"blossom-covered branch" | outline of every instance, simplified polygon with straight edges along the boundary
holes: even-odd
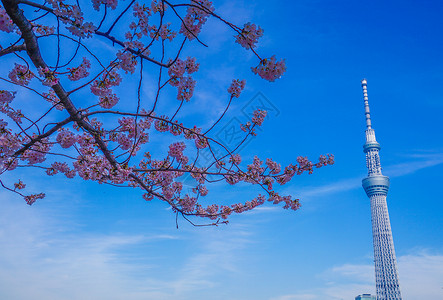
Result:
[[[275,204],[283,203],[283,208],[296,210],[300,206],[298,199],[278,194],[275,185],[284,185],[295,176],[334,163],[332,155],[321,156],[316,164],[301,155],[294,163],[282,168],[276,161],[255,156],[249,164],[236,152],[248,138],[257,134],[256,129],[264,124],[266,110],[255,110],[250,121],[238,128],[244,131],[244,137],[230,150],[210,134],[226,115],[233,101],[240,97],[246,85],[246,80],[233,79],[231,85],[226,87],[226,106],[212,124],[204,128],[180,119],[180,112],[187,103],[193,101],[199,70],[203,67],[196,58],[182,55],[186,45],[198,47],[206,46],[200,35],[208,19],[214,17],[234,31],[235,41],[247,51],[252,51],[257,62],[251,71],[268,81],[274,81],[281,77],[286,69],[284,60],[277,60],[276,55],[262,59],[257,50],[258,40],[265,33],[261,27],[250,22],[240,26],[233,24],[218,14],[212,2],[205,0],[193,0],[187,3],[175,3],[159,0],[144,2],[132,1],[120,7],[118,0],[92,0],[92,3],[66,0],[54,0],[35,2],[27,0],[3,0],[0,9],[0,58],[15,58],[13,64],[2,63],[0,97],[0,176],[12,176],[16,167],[35,167],[33,171],[43,170],[49,176],[63,174],[68,178],[78,177],[100,183],[138,188],[146,201],[158,199],[169,204],[173,211],[184,216],[198,216],[213,220],[211,224],[219,224],[219,219],[225,220],[233,213],[241,213],[268,202]],[[258,195],[254,199],[237,203],[219,203],[217,197],[207,205],[212,182],[224,182],[229,186],[244,183],[256,186]],[[44,193],[26,194],[26,184],[19,180],[9,187],[0,179],[2,187],[23,196],[28,205],[44,197]],[[142,90],[148,80],[142,75],[148,71],[158,75],[152,97],[142,96]],[[24,88],[33,91],[32,104],[23,106],[17,99]],[[163,136],[168,150],[161,153],[151,140],[153,136]],[[165,101],[174,109],[167,114],[158,107]],[[86,20],[84,10],[94,9],[95,19]],[[211,159],[202,162],[200,156],[205,150]],[[135,94],[128,90],[136,81]],[[176,95],[174,101],[165,98],[172,94]]]

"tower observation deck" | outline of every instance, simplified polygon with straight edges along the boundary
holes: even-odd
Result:
[[[368,176],[362,180],[362,184],[365,191],[370,200],[371,206],[371,215],[373,239],[375,270],[377,300],[401,300],[395,252],[386,199],[390,183],[389,178],[382,175],[379,153],[380,145],[376,140],[374,131],[372,128],[368,99],[367,86],[367,79],[361,80],[363,91],[364,104],[366,120],[366,141],[363,146],[363,150],[366,155],[366,165],[368,169]]]

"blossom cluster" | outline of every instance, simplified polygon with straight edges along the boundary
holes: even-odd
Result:
[[[276,174],[280,173],[281,169],[281,165],[277,163],[271,159],[269,158],[266,159],[266,164],[270,171],[270,174]]]
[[[176,86],[178,90],[177,99],[181,101],[188,101],[192,98],[196,82],[191,76],[184,76],[184,73],[191,74],[198,71],[199,65],[194,58],[189,57],[184,61],[179,58],[168,68],[168,73],[171,78],[169,82],[172,86]]]
[[[183,77],[185,73],[191,74],[199,70],[199,65],[200,64],[196,63],[196,59],[191,57],[189,57],[185,60],[181,60],[179,57],[168,69],[168,73],[171,78],[170,83],[171,85],[176,86],[179,84],[179,79]]]
[[[267,111],[265,110],[257,109],[253,112],[253,116],[251,120],[253,123],[259,126],[261,126],[262,125],[267,114]]]
[[[183,20],[181,27],[180,32],[184,35],[190,40],[195,39],[199,34],[203,25],[206,23],[208,17],[214,10],[214,8],[211,1],[205,0],[197,0],[193,1],[193,5],[188,5],[187,13]]]
[[[145,130],[150,128],[152,120],[148,118],[143,118],[137,122],[134,118],[124,117],[118,120],[119,126],[118,132],[114,132],[109,135],[111,141],[117,142],[122,150],[127,150],[132,148],[132,155],[134,156],[140,148],[140,145],[147,143],[149,140],[149,135]]]
[[[61,129],[58,134],[56,139],[62,148],[69,148],[75,144],[76,140],[76,136],[70,131],[66,129]]]
[[[117,56],[117,57],[119,60],[119,67],[125,71],[125,73],[131,72],[129,73],[133,74],[134,73],[137,62],[136,58],[132,53],[128,52],[126,52],[118,51]]]
[[[4,90],[0,90],[0,105],[4,104],[8,104],[11,103],[14,98],[14,93]]]
[[[117,0],[92,0],[93,6],[94,9],[98,11],[101,4],[105,4],[108,7],[112,9],[116,9],[118,2]]]
[[[47,2],[52,6],[54,14],[60,19],[63,23],[68,25],[67,29],[74,35],[81,38],[90,38],[97,28],[90,22],[84,22],[83,13],[77,5],[72,5],[64,3],[63,0],[48,0]]]
[[[68,68],[69,72],[68,78],[73,81],[76,81],[86,77],[90,75],[89,74],[88,70],[91,66],[90,62],[87,58],[83,57],[83,61],[82,62],[78,67],[72,68]]]
[[[112,93],[110,93],[99,97],[99,104],[102,108],[109,109],[116,105],[118,103],[119,99],[116,94]]]
[[[108,95],[112,92],[110,88],[114,86],[118,86],[121,82],[121,76],[114,70],[110,70],[112,71],[105,71],[100,79],[95,80],[92,84],[90,88],[92,93],[97,96],[104,96]]]
[[[272,82],[281,77],[282,75],[286,70],[285,60],[276,61],[275,55],[270,58],[266,59],[262,59],[257,67],[251,68],[254,74],[258,74],[260,77],[264,79]]]
[[[38,193],[40,194],[35,194],[29,195],[24,197],[25,200],[28,205],[31,205],[37,201],[35,200],[42,199],[46,196],[45,195],[44,193]]]
[[[150,16],[151,14],[150,8],[145,5],[146,4],[141,5],[137,2],[135,2],[133,6],[133,16],[134,16],[138,18],[144,18]]]
[[[169,118],[165,116],[160,116],[160,119],[156,119],[154,123],[154,126],[157,131],[162,132],[166,132],[170,130],[169,122],[167,121]]]
[[[244,89],[246,82],[245,80],[234,79],[228,89],[228,93],[232,95],[232,97],[234,97],[239,98],[241,91]]]
[[[0,6],[0,30],[5,32],[9,33],[13,32],[16,27],[2,6]]]
[[[188,158],[183,154],[183,152],[186,147],[185,143],[183,142],[178,142],[170,145],[169,148],[168,155],[169,155],[174,158],[178,161],[184,163],[182,164],[186,164],[188,162]]]
[[[246,23],[240,34],[236,36],[236,42],[238,43],[246,49],[248,50],[252,48],[255,48],[259,38],[263,36],[263,29],[259,26],[250,23]]]
[[[34,76],[34,75],[29,69],[27,66],[22,65],[15,63],[14,68],[9,72],[8,76],[11,81],[17,84],[22,85],[28,85],[30,81]]]
[[[63,173],[68,178],[74,178],[76,174],[76,173],[75,169],[70,169],[67,163],[65,162],[56,162],[50,165],[52,166],[46,170],[47,175],[51,176],[56,174],[59,172]]]
[[[170,27],[172,23],[166,23],[168,24],[163,24],[159,29],[154,25],[149,27],[150,33],[150,37],[156,40],[160,38],[163,40],[167,40],[171,41],[177,36],[177,32],[173,31]]]
[[[45,36],[48,35],[54,34],[55,30],[55,27],[53,26],[48,26],[35,23],[33,25],[33,29],[35,32]]]
[[[21,140],[17,134],[13,134],[11,130],[7,128],[8,123],[2,119],[0,119],[0,172],[3,172],[5,170],[13,170],[17,165],[17,159],[12,158],[11,156],[14,152],[20,148],[21,144]]]
[[[240,127],[242,131],[247,132],[253,136],[256,136],[255,127],[256,126],[260,126],[263,124],[265,117],[266,119],[267,112],[266,110],[256,109],[253,113],[252,119],[245,124],[241,124]]]
[[[46,101],[47,101],[53,105],[56,109],[61,111],[65,109],[64,108],[60,101],[57,97],[54,91],[52,89],[48,92],[50,93],[42,93],[42,95]]]
[[[43,138],[38,141],[35,142],[33,146],[26,150],[21,158],[23,160],[27,161],[29,165],[32,165],[40,163],[45,161],[47,153],[50,149],[52,145],[49,141],[49,138]],[[35,136],[34,134],[32,138],[36,138],[36,134]]]
[[[3,90],[0,90],[0,112],[4,113],[6,115],[10,118],[15,122],[17,123],[21,123],[21,118],[22,120],[23,115],[20,110],[16,110],[10,106],[10,105],[13,100],[15,96],[15,92],[11,92]]]
[[[39,75],[44,78],[42,82],[44,86],[45,85],[51,87],[54,85],[58,84],[59,80],[59,79],[55,77],[54,73],[47,67],[39,67],[38,70]]]
[[[14,184],[14,189],[17,190],[15,189],[19,190],[24,189],[26,187],[26,183],[25,185],[20,179],[19,182],[15,183]]]
[[[334,155],[329,154],[327,155],[320,155],[319,160],[315,165],[317,169],[323,166],[332,165],[334,164]]]
[[[94,81],[90,87],[91,91],[94,95],[99,96],[99,105],[104,108],[108,109],[113,107],[119,102],[119,98],[116,94],[112,92],[111,87],[118,86],[121,82],[121,77],[116,71],[112,70],[108,72],[104,72],[101,78]]]
[[[135,38],[140,39],[144,36],[149,36],[153,40],[157,40],[159,39],[172,41],[176,37],[177,33],[171,29],[171,23],[162,24],[159,28],[155,25],[149,25],[149,17],[153,14],[159,12],[163,14],[166,7],[163,1],[151,1],[150,7],[144,4],[140,5],[137,1],[133,4],[133,16],[137,18],[137,22],[133,21],[129,24],[130,31],[125,34],[126,41],[125,46],[133,49],[138,48],[140,53],[148,56],[150,52],[148,48],[144,46],[142,42],[133,40]]]
[[[238,165],[240,164],[242,159],[241,160],[241,156],[237,153],[236,154],[232,154],[230,158],[229,157],[229,162],[233,164]]]

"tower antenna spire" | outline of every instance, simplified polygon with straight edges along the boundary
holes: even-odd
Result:
[[[364,102],[365,110],[366,121],[367,129],[371,129],[371,122],[369,104],[368,100],[367,85],[367,80],[365,79],[364,78],[361,82],[362,85]]]

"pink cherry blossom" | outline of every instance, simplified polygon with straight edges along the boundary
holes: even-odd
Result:
[[[43,85],[50,86],[50,87],[54,85],[58,84],[59,79],[55,77],[54,73],[47,67],[41,68],[43,67],[39,67],[38,70],[39,75],[42,77],[44,77],[43,82],[42,80]]]
[[[160,38],[163,40],[167,40],[171,41],[176,37],[177,33],[170,28],[171,23],[166,23],[168,24],[163,24],[159,29],[154,25],[150,27],[150,37],[156,40],[158,40]]]
[[[203,149],[207,147],[208,145],[208,141],[205,137],[199,136],[198,135],[195,139],[195,146],[199,149]]]
[[[178,92],[177,99],[181,101],[185,100],[186,101],[190,101],[191,97],[192,98],[196,82],[192,77],[188,76],[186,77],[181,78],[178,87]]]
[[[186,61],[185,59],[185,64],[186,72],[189,74],[191,74],[198,71],[199,67],[199,63],[196,63],[196,58],[192,57],[187,57]]]
[[[185,61],[184,61],[179,58],[168,68],[168,73],[170,77],[175,78],[181,78],[184,74],[186,70],[186,65]]]
[[[244,89],[246,82],[245,80],[234,79],[236,80],[233,80],[229,88],[228,89],[228,93],[232,95],[234,97],[239,98],[241,91]]]
[[[281,165],[272,160],[273,159],[267,158],[266,160],[266,164],[270,171],[270,174],[277,174],[281,172]]]
[[[119,60],[119,67],[125,71],[126,73],[130,72],[131,74],[134,73],[137,62],[136,57],[129,52],[124,52],[118,51],[117,56],[117,57]]]
[[[172,157],[178,159],[179,159],[183,156],[183,152],[186,147],[185,143],[183,142],[178,142],[170,145],[169,148],[168,154]]]
[[[258,109],[253,112],[253,116],[251,120],[253,123],[259,126],[261,126],[262,125],[267,114],[267,111],[265,110]]]
[[[8,103],[0,103],[0,112],[4,113],[5,114],[15,122],[19,124],[22,123],[23,114],[22,113],[20,109],[19,110],[15,110],[15,109],[8,105]]]
[[[96,27],[92,22],[86,22],[80,25],[73,25],[66,28],[74,35],[81,38],[88,38],[92,37],[93,33],[95,33]]]
[[[61,111],[65,109],[64,108],[60,101],[57,97],[52,89],[48,92],[50,93],[42,93],[44,99],[50,103],[55,106],[56,109]]]
[[[0,30],[5,32],[10,33],[14,31],[15,27],[15,26],[10,18],[2,6],[0,6]]]
[[[229,162],[234,164],[239,165],[241,162],[241,156],[238,154],[234,154],[229,158]]]
[[[285,60],[282,60],[277,62],[275,56],[275,55],[270,58],[266,59],[262,59],[257,67],[251,68],[253,72],[253,73],[257,74],[262,78],[272,82],[281,77],[284,72],[286,71]]]
[[[25,188],[26,187],[26,183],[25,185],[20,179],[19,182],[15,183],[14,184],[14,189],[16,189],[20,190]]]
[[[200,185],[199,190],[200,195],[203,196],[207,196],[209,191],[206,186],[202,185]]]
[[[109,93],[105,95],[100,97],[99,98],[99,105],[104,108],[109,109],[115,106],[119,101],[119,99],[116,94],[112,93]]]
[[[12,102],[12,101],[15,97],[15,93],[14,92],[10,92],[5,90],[0,90],[0,105],[4,104],[8,104]]]
[[[117,141],[120,145],[123,150],[127,150],[130,149],[133,144],[133,143],[129,137],[125,134],[119,133],[117,137]]]
[[[51,167],[46,170],[47,175],[51,176],[56,174],[59,172],[64,173],[67,178],[71,178],[75,177],[76,172],[74,169],[70,169],[67,163],[63,162],[56,162],[52,164]]]
[[[138,18],[143,18],[151,15],[151,10],[149,6],[148,8],[145,4],[141,5],[137,2],[135,2],[133,6],[133,15]]]
[[[163,13],[167,6],[161,1],[154,0],[152,1],[151,2],[151,9],[152,13],[156,13],[159,12]]]
[[[51,149],[51,145],[48,138],[44,138],[34,144],[30,149],[26,150],[22,159],[28,161],[28,164],[31,165],[41,163],[45,161],[47,152]],[[35,134],[33,137],[36,138]]]
[[[38,24],[34,24],[34,31],[42,35],[49,35],[54,34],[55,30],[55,27],[53,26],[49,26]]]
[[[169,123],[165,121],[161,120],[157,120],[154,122],[155,128],[156,130],[160,132],[164,132],[169,131]],[[163,117],[164,116],[160,117],[163,118]],[[166,117],[165,119],[167,119]]]
[[[236,36],[236,42],[248,50],[251,48],[255,48],[259,38],[263,36],[263,29],[258,26],[254,24],[248,23],[246,23],[240,34]]]
[[[183,20],[182,26],[179,32],[186,36],[189,40],[193,40],[197,36],[198,36],[201,30],[202,26],[206,23],[207,19],[211,12],[215,10],[211,2],[207,0],[197,0],[193,2],[200,7],[192,6],[188,6],[187,13]]]
[[[121,82],[121,76],[115,71],[113,70],[108,72],[104,72],[101,78],[94,81],[90,87],[91,91],[94,95],[101,96],[106,96],[110,94],[111,93],[111,89],[109,89],[113,86],[118,86]]]
[[[28,205],[31,205],[37,201],[35,200],[42,199],[46,196],[45,195],[44,193],[40,193],[38,194],[34,194],[27,196],[24,197],[25,200]]]
[[[118,3],[117,0],[92,0],[93,6],[94,9],[98,11],[101,4],[104,4],[112,9],[116,9]]]
[[[30,81],[34,76],[34,75],[26,66],[15,63],[15,64],[14,68],[10,71],[8,76],[12,82],[13,82],[20,85],[28,85]]]
[[[69,79],[73,81],[76,81],[86,77],[90,75],[89,74],[88,70],[91,66],[90,62],[87,58],[83,57],[83,60],[79,67],[73,68],[68,68],[68,69],[70,73],[68,76]]]
[[[68,148],[72,146],[76,141],[76,138],[74,134],[70,131],[66,129],[61,129],[56,139],[62,148]]]

